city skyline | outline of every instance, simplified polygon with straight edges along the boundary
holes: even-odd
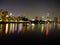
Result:
[[[10,14],[12,11],[13,15],[18,16],[25,16],[29,18],[35,18],[33,17],[37,16],[40,17],[38,16],[42,16],[46,17],[46,11],[51,15],[49,15],[52,19],[54,16],[58,16],[56,17],[60,18],[60,1],[58,0],[1,0],[0,3],[0,9],[4,9],[8,11]]]

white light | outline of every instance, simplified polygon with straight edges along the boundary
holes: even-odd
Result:
[[[48,20],[43,20],[46,21]]]
[[[50,21],[52,21],[51,18]]]
[[[32,23],[32,27],[33,26],[36,24]]]
[[[32,25],[32,31],[35,27],[35,24],[33,22]]]
[[[12,15],[12,13],[9,14]]]
[[[33,21],[36,19],[31,19]]]
[[[43,15],[42,18],[44,18]]]
[[[0,21],[2,21],[1,19]]]
[[[9,17],[7,14],[6,17]]]

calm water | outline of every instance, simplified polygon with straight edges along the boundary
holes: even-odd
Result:
[[[50,23],[46,24],[26,24],[28,25],[24,24],[20,23],[21,24],[14,23],[16,24],[13,23],[9,23],[11,24],[0,24],[0,38],[8,41],[9,40],[14,40],[19,41],[17,40],[22,41],[31,41],[29,42],[33,41],[31,42],[37,41],[35,42],[40,41],[44,42],[43,41],[43,40],[48,42],[48,40],[60,40],[60,24],[56,23],[54,23],[48,24]],[[5,26],[4,27],[4,25],[5,25]]]
[[[31,32],[35,32],[39,33],[37,32],[44,33],[47,35],[49,35],[49,33],[51,33],[55,31],[59,32],[60,30],[60,24],[56,23],[54,23],[48,24],[50,23],[46,24],[33,24],[35,23],[29,24],[30,23],[25,24],[19,23],[21,24],[14,23],[16,24],[13,23],[9,23],[11,24],[0,24],[0,32],[2,35],[2,33],[6,34],[10,34],[14,33],[12,34],[17,33],[23,32],[22,33],[33,31]]]
[[[56,30],[57,31],[59,31],[60,27],[60,24],[56,23],[54,23],[48,24],[50,23],[46,24],[33,24],[35,23],[29,24],[30,23],[25,24],[21,23],[20,24],[14,23],[16,24],[12,23],[8,24],[9,23],[5,24],[0,24],[0,33],[4,32],[5,30],[5,34],[8,34],[17,32],[18,33],[28,31],[38,31],[42,33],[47,32],[49,33]]]

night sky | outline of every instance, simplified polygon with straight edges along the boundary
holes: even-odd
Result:
[[[6,10],[10,13],[11,11],[13,14],[13,15],[17,16],[21,15],[19,16],[25,16],[29,18],[35,18],[33,17],[37,16],[40,17],[38,16],[42,16],[46,17],[46,12],[48,11],[50,15],[50,18],[54,18],[52,17],[56,16],[60,18],[60,1],[58,0],[0,0],[0,9],[2,9]]]

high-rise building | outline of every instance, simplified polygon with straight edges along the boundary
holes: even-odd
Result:
[[[42,20],[42,17],[40,17],[40,20]]]
[[[46,12],[46,19],[47,23],[50,23],[50,16],[49,12]]]
[[[58,17],[54,17],[54,22],[58,22]]]
[[[46,20],[49,20],[49,12],[47,12],[46,15]]]
[[[38,17],[36,15],[35,20],[38,20]]]

